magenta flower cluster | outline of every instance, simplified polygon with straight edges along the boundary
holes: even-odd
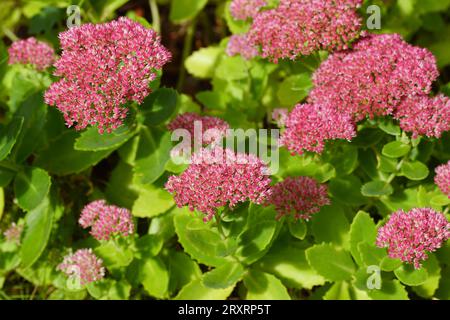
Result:
[[[19,225],[14,222],[7,228],[9,229],[5,230],[3,234],[6,239],[8,242],[12,242],[18,244],[20,244],[21,237],[23,230],[24,227],[23,224],[19,224]]]
[[[130,211],[124,208],[120,208],[112,205],[108,205],[104,200],[97,200],[86,205],[83,210],[79,219],[79,224],[84,228],[92,227],[90,232],[93,237],[98,240],[109,240],[113,235],[130,236],[134,231],[134,225]]]
[[[55,53],[52,47],[50,47],[47,43],[39,41],[35,37],[31,37],[24,40],[19,40],[12,43],[8,50],[9,58],[9,64],[29,64],[33,66],[40,71],[44,70],[48,68],[54,63],[55,59]]]
[[[101,280],[105,275],[105,269],[103,266],[103,261],[96,256],[92,251],[92,249],[79,249],[75,253],[65,256],[62,263],[58,265],[57,269],[60,270],[70,277],[73,277],[80,280],[80,284],[83,285],[93,282]]]
[[[308,220],[316,213],[320,211],[320,208],[331,203],[327,191],[328,189],[326,185],[320,184],[312,178],[308,177],[288,177],[284,180],[276,184],[272,187],[272,192],[265,205],[273,205],[278,213],[277,219],[283,216],[291,215],[296,219],[303,219]]]
[[[280,128],[284,127],[288,118],[289,112],[289,110],[285,108],[277,108],[272,111],[272,119],[277,125]]]
[[[178,207],[188,206],[191,211],[196,210],[206,214],[205,221],[209,221],[214,215],[220,207],[227,206],[232,209],[237,203],[249,200],[257,204],[262,204],[270,193],[270,179],[267,166],[256,156],[232,152],[232,150],[216,147],[212,149],[203,149],[192,156],[190,165],[180,176],[171,176],[165,186],[168,191],[174,195],[174,199]]]
[[[195,113],[188,112],[183,114],[179,115],[174,119],[167,125],[168,129],[172,132],[179,129],[184,129],[188,131],[191,137],[192,144],[197,141],[202,145],[208,145],[227,135],[227,130],[230,128],[227,122],[219,118],[211,116],[202,116]],[[200,129],[197,129],[200,132],[196,132],[196,125]]]
[[[280,0],[279,6],[274,9],[262,11],[256,14],[248,34],[249,43],[260,48],[261,56],[275,62],[281,59],[288,58],[293,60],[302,55],[308,55],[319,50],[333,51],[346,49],[350,43],[360,36],[361,20],[356,11],[361,4],[362,0]]]
[[[171,54],[161,45],[159,37],[155,31],[145,28],[140,24],[122,16],[116,21],[100,24],[84,24],[79,27],[73,27],[59,35],[61,46],[63,51],[61,57],[55,64],[56,69],[55,75],[61,77],[59,81],[52,84],[45,94],[45,100],[47,104],[56,106],[63,114],[68,127],[74,126],[78,130],[83,129],[90,125],[97,125],[100,133],[105,131],[110,132],[120,126],[127,115],[127,103],[134,102],[140,104],[151,91],[148,84],[156,78],[156,71],[162,68],[171,58]]]
[[[438,166],[435,170],[436,174],[435,178],[435,182],[436,184],[443,193],[448,196],[449,200],[450,198],[450,161],[446,164],[445,164]]]
[[[263,7],[267,5],[267,0],[233,0],[229,6],[230,12],[234,19],[239,20],[246,20],[255,16]]]
[[[321,153],[325,146],[326,140],[344,139],[350,141],[356,134],[356,128],[351,116],[340,112],[337,109],[326,104],[298,104],[288,116],[285,122],[285,129],[280,139],[280,144],[284,146],[293,153],[303,154],[306,151]]]
[[[249,60],[255,57],[259,54],[257,47],[253,45],[249,42],[248,35],[246,34],[237,34],[231,36],[227,45],[226,52],[227,56],[232,56],[241,55],[244,59]]]
[[[450,224],[444,215],[429,208],[417,208],[407,212],[400,210],[392,214],[386,224],[379,229],[376,243],[378,247],[382,248],[387,247],[389,257],[413,264],[417,270],[421,267],[421,262],[428,258],[427,253],[432,252],[441,247],[442,243],[450,238]]]
[[[311,92],[309,98],[312,103],[321,103],[333,106],[343,113],[352,114],[356,121],[369,117],[373,117],[393,114],[405,98],[426,94],[430,92],[432,83],[439,75],[434,56],[428,50],[410,45],[402,40],[400,36],[396,34],[369,35],[357,42],[352,50],[332,54],[319,68],[313,75],[314,88]]]

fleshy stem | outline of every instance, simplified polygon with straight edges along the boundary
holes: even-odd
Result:
[[[152,26],[154,30],[160,34],[161,32],[161,25],[159,11],[158,6],[156,2],[156,0],[149,0],[149,5],[151,10],[152,20]]]
[[[184,42],[179,76],[177,86],[177,91],[182,91],[182,90],[186,76],[186,70],[184,64],[185,61],[191,52],[192,50],[193,41],[197,22],[197,18],[194,18],[190,23],[187,30]]]
[[[6,169],[17,172],[21,170],[21,167],[15,164],[5,161],[0,161],[0,167]]]

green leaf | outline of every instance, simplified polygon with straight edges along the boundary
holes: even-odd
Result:
[[[400,141],[394,141],[384,145],[384,146],[382,150],[382,154],[388,157],[393,158],[399,158],[404,156],[410,152],[411,146]]]
[[[252,263],[260,258],[268,248],[275,234],[276,230],[277,223],[274,221],[264,221],[250,225],[238,238],[238,248],[236,254],[240,258],[242,262],[248,264]]]
[[[170,133],[162,131],[158,129],[151,129],[145,126],[141,131],[140,139],[136,157],[135,174],[136,181],[141,184],[150,184],[157,180],[165,171],[165,166],[170,157],[171,142]]]
[[[0,161],[5,159],[11,151],[21,130],[24,120],[22,117],[14,117],[5,128],[4,126],[0,131]]]
[[[367,266],[376,265],[380,265],[382,260],[386,257],[386,250],[381,248],[376,247],[373,243],[370,243],[362,242],[358,244],[357,248],[361,255],[362,260],[363,264]]]
[[[46,171],[42,169],[34,167],[27,167],[22,171],[17,174],[15,179],[14,186],[14,190],[19,206],[26,211],[30,211],[39,205],[44,199],[47,195],[49,191],[51,183],[50,177]]]
[[[169,18],[172,22],[179,23],[192,19],[204,8],[208,1],[209,0],[172,0],[170,9],[170,13]]]
[[[422,284],[426,282],[428,277],[428,273],[426,269],[425,268],[415,269],[412,265],[406,264],[404,264],[394,271],[394,273],[399,280],[404,284],[405,284],[409,286],[417,286]]]
[[[206,288],[201,279],[195,279],[182,288],[178,295],[173,300],[224,300],[230,295],[234,288],[234,286],[224,289],[220,289]]]
[[[164,263],[161,259],[157,257],[147,258],[140,263],[139,272],[138,277],[144,288],[147,293],[152,296],[158,298],[166,298],[168,294],[169,282],[169,274],[167,268]]]
[[[350,280],[354,272],[356,271],[355,266],[349,253],[341,249],[338,249],[329,244],[322,244],[320,245],[316,245],[306,250],[306,258],[311,267],[328,280],[333,281]]]
[[[135,257],[142,259],[142,258],[155,256],[159,254],[164,244],[161,238],[155,235],[151,234],[147,234],[135,240],[135,248],[138,252],[135,252]]]
[[[185,214],[180,214],[174,217],[174,221],[175,227],[178,238],[186,253],[199,262],[211,266],[219,266],[223,264],[227,261],[223,255],[226,251],[226,247],[221,237],[218,232],[211,228],[211,224],[205,224],[201,219]]]
[[[111,173],[110,178],[106,187],[105,194],[108,200],[112,203],[114,203],[119,206],[128,208],[132,207],[139,194],[139,189],[133,182],[133,167],[123,161],[120,161]]]
[[[51,192],[37,207],[27,213],[25,220],[25,229],[20,251],[21,260],[21,264],[24,269],[28,268],[34,264],[41,255],[45,248],[49,239],[52,228],[53,218],[62,208],[56,205],[55,197]]]
[[[312,86],[311,76],[307,73],[303,73],[301,74],[289,76],[280,83],[277,93],[277,96],[282,106],[290,107],[301,101],[306,98]]]
[[[55,140],[51,141],[44,149],[40,151],[34,164],[43,168],[52,173],[62,175],[77,173],[82,171],[96,164],[101,160],[109,155],[113,150],[106,150],[94,152],[80,151],[74,149],[73,147],[76,140],[79,136],[77,132],[70,130],[71,131],[66,131],[58,136]]]
[[[145,124],[149,126],[155,126],[165,122],[173,115],[175,111],[177,106],[178,94],[175,89],[165,88],[159,88],[147,97],[141,107],[145,116]]]
[[[439,263],[434,254],[429,254],[429,258],[423,262],[423,268],[427,269],[428,276],[427,280],[422,284],[418,286],[414,286],[412,289],[420,296],[426,298],[432,298],[438,288],[441,277],[441,268],[439,265]]]
[[[0,221],[4,212],[5,199],[4,194],[4,189],[2,188],[0,188]]]
[[[380,266],[381,270],[389,272],[393,271],[398,268],[402,265],[402,261],[398,259],[393,259],[387,256],[381,260]]]
[[[385,132],[390,135],[397,136],[401,135],[401,130],[398,124],[397,124],[391,119],[385,118],[380,121],[379,128]]]
[[[307,232],[307,228],[306,223],[302,220],[296,220],[298,221],[290,222],[288,225],[291,235],[298,239],[303,240],[305,237]]]
[[[404,162],[401,168],[401,174],[408,178],[408,179],[417,181],[425,179],[429,174],[429,170],[426,165],[418,161],[413,161],[415,162]]]
[[[204,274],[203,279],[203,283],[206,287],[210,288],[221,289],[225,289],[236,284],[242,277],[245,271],[243,265],[235,261],[229,261],[216,268],[208,273]]]
[[[348,247],[349,233],[350,225],[341,206],[337,205],[323,206],[317,214],[315,214],[312,220],[312,230],[317,243],[326,242],[335,244],[339,246],[347,248]]]
[[[197,263],[191,259],[188,255],[182,252],[175,251],[171,251],[168,258],[168,264],[170,272],[170,283],[169,287],[171,292],[178,290],[190,282],[201,278],[202,274],[201,270]]]
[[[405,288],[400,283],[398,280],[383,280],[381,285],[381,289],[379,290],[376,289],[368,291],[368,295],[372,298],[376,300],[408,300],[408,294]]]
[[[131,129],[126,125],[122,125],[122,126],[110,133],[99,134],[97,127],[90,127],[85,131],[81,133],[80,137],[77,138],[74,147],[76,150],[83,151],[95,151],[110,150],[114,150],[118,148],[127,141],[135,135],[135,131]]]
[[[220,79],[227,80],[236,80],[245,79],[249,77],[249,71],[247,65],[245,61],[242,57],[238,56],[231,57],[225,56],[219,62],[215,70],[215,76]]]
[[[331,180],[329,186],[329,190],[332,196],[342,203],[348,205],[352,205],[359,206],[366,203],[367,199],[361,194],[361,189],[362,185],[359,179],[355,175],[337,178]]]
[[[187,71],[192,75],[198,78],[212,78],[220,55],[223,53],[223,49],[216,47],[207,47],[196,51],[185,60],[185,66]]]
[[[389,183],[382,181],[372,181],[363,185],[361,189],[361,192],[364,196],[369,197],[378,197],[387,196],[391,195],[394,191],[392,187]]]
[[[115,242],[115,240],[110,240],[110,241],[103,243],[95,249],[95,253],[102,259],[105,265],[109,268],[114,268],[128,266],[133,259],[133,253],[130,248],[128,248],[124,245],[120,245]]]
[[[351,287],[347,281],[338,281],[340,282],[335,282],[326,293],[323,298],[325,300],[352,300],[351,293]]]
[[[244,280],[244,284],[247,290],[245,300],[291,300],[286,288],[279,279],[272,275],[267,273],[255,270],[249,270],[249,272],[245,275]]]
[[[152,185],[148,185],[139,188],[139,195],[137,199],[134,203],[132,210],[132,214],[137,217],[145,218],[146,217],[152,217],[156,216],[165,212],[174,206],[173,196],[165,190]]]
[[[358,265],[362,265],[362,259],[360,253],[358,249],[358,244],[362,242],[366,243],[371,244],[375,243],[377,232],[375,224],[369,214],[363,211],[359,211],[354,218],[352,223],[350,227],[350,251],[353,257],[358,264]]]

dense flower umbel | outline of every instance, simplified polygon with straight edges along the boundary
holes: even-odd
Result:
[[[192,156],[191,163],[187,170],[178,176],[171,176],[165,186],[168,191],[174,195],[175,202],[179,207],[188,206],[191,211],[197,210],[207,215],[204,219],[206,221],[210,220],[216,212],[217,208],[224,206],[228,206],[232,209],[237,203],[249,200],[255,203],[262,204],[270,193],[270,179],[268,175],[268,168],[260,159],[253,155],[248,155],[234,152],[228,149],[224,149],[217,147],[211,150],[207,149],[203,149]]]
[[[66,275],[78,278],[79,276],[80,284],[82,285],[101,280],[105,275],[105,269],[103,266],[103,261],[97,257],[92,251],[92,249],[79,249],[74,254],[70,254],[65,257],[62,263],[58,265],[57,269],[63,271]]]
[[[423,96],[415,96],[404,100],[395,113],[395,117],[399,119],[401,128],[405,131],[412,133],[414,138],[420,135],[425,135],[429,137],[433,137],[440,138],[443,133],[450,130],[450,99],[442,94],[432,98],[423,94]]]
[[[285,215],[292,215],[296,219],[302,219],[309,220],[313,214],[319,212],[321,207],[330,204],[330,200],[327,193],[327,186],[319,183],[311,177],[287,177],[285,180],[276,184],[272,188],[272,193],[267,202],[266,205],[274,205],[276,210],[278,213],[278,218]]]
[[[403,41],[400,35],[392,34],[386,35],[368,35],[356,43],[353,50],[335,53],[328,58],[313,75],[314,88],[311,92],[309,100],[313,103],[324,103],[334,106],[343,112],[353,114],[355,119],[359,121],[367,116],[371,117],[392,114],[402,102],[404,98],[413,96],[426,94],[430,92],[432,83],[439,75],[435,59],[431,52],[426,49],[415,47]]]
[[[230,11],[232,16],[237,20],[246,20],[255,16],[259,12],[261,8],[267,5],[266,0],[233,0],[230,6]]]
[[[421,262],[427,259],[427,252],[432,252],[441,247],[442,243],[450,237],[450,224],[444,215],[429,208],[417,208],[407,212],[400,210],[392,214],[386,224],[378,230],[378,234],[376,243],[379,248],[387,247],[388,251],[389,257],[413,264],[416,269],[421,268]]]
[[[346,49],[349,43],[359,37],[361,26],[361,21],[356,12],[357,7],[361,5],[361,0],[336,1],[332,0],[281,0],[279,7],[256,14],[249,32],[249,42],[261,48],[261,56],[275,62],[284,58],[294,59],[302,55],[308,55],[319,50],[339,50]]]
[[[20,242],[21,237],[23,229],[23,225],[21,224],[17,225],[17,224],[13,222],[9,227],[3,234],[5,237],[7,241],[17,243],[15,244],[19,244]]]
[[[450,198],[450,160],[448,163],[440,166],[435,169],[436,174],[435,178],[435,182],[442,192]]]
[[[226,52],[229,56],[241,55],[244,59],[249,60],[257,56],[258,54],[258,48],[250,44],[248,38],[247,34],[237,34],[231,36],[227,45]]]
[[[324,150],[325,143],[328,140],[342,139],[351,140],[356,134],[355,129],[355,125],[352,120],[351,116],[339,112],[334,108],[327,105],[317,104],[298,104],[289,115],[285,123],[286,128],[280,139],[281,145],[285,146],[293,153],[301,154],[305,151],[320,153]]]
[[[223,120],[219,118],[210,116],[203,116],[193,113],[188,112],[183,114],[179,115],[168,124],[168,129],[173,132],[178,129],[183,129],[187,130],[190,134],[192,143],[194,143],[194,139],[198,139],[197,141],[202,145],[208,145],[214,142],[223,137],[225,137],[229,128],[229,124]],[[198,131],[197,133],[195,129],[197,125]],[[200,137],[202,142],[200,143]]]
[[[91,227],[91,235],[98,240],[108,240],[113,235],[130,236],[134,231],[134,225],[131,214],[129,210],[111,205],[107,205],[104,200],[97,200],[85,206],[79,219],[80,225],[84,228]]]
[[[133,101],[139,103],[150,93],[149,83],[157,77],[155,71],[160,69],[170,60],[171,55],[160,43],[160,39],[156,32],[141,25],[125,17],[121,17],[117,21],[101,24],[85,24],[79,27],[73,27],[59,35],[61,46],[63,50],[61,58],[55,63],[56,69],[55,75],[62,77],[59,81],[53,84],[45,94],[46,104],[55,105],[62,112],[69,127],[74,125],[77,130],[83,129],[89,125],[98,125],[99,132],[110,131],[120,126],[127,114],[126,104]]]
[[[43,42],[37,40],[33,37],[23,40],[14,41],[8,50],[9,56],[9,64],[29,64],[33,65],[36,69],[41,71],[49,67],[54,63],[55,59],[55,54],[53,49],[47,44]]]

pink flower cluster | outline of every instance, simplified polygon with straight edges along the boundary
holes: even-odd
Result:
[[[65,257],[62,263],[58,265],[57,269],[62,271],[68,276],[74,277],[80,280],[80,284],[83,285],[93,282],[101,280],[105,275],[105,269],[103,266],[103,261],[97,257],[92,251],[92,249],[79,249],[74,254],[70,254]]]
[[[188,131],[191,137],[191,140],[194,144],[194,139],[202,145],[208,145],[227,135],[227,131],[229,128],[229,124],[225,121],[219,118],[210,116],[203,116],[193,113],[188,112],[183,114],[179,115],[168,124],[168,129],[173,132],[178,129],[184,129]]]
[[[11,46],[8,50],[9,56],[9,64],[29,64],[33,65],[36,69],[42,71],[49,67],[54,63],[55,59],[55,52],[49,45],[44,42],[38,41],[33,37],[24,40],[20,40],[13,42]]]
[[[55,64],[56,70],[55,75],[62,77],[58,82],[52,84],[45,94],[45,100],[47,104],[54,105],[63,113],[66,123],[70,127],[74,125],[77,130],[83,129],[90,125],[97,125],[100,133],[106,131],[110,132],[121,125],[128,112],[126,104],[130,102],[142,103],[143,99],[151,92],[149,85],[156,77],[155,71],[160,69],[171,59],[171,54],[161,45],[159,37],[155,31],[145,28],[140,24],[122,16],[117,21],[101,24],[85,24],[79,27],[73,27],[59,35],[61,46],[63,50],[62,56]]]
[[[310,102],[327,104],[336,107],[340,111],[352,115],[358,121],[367,117],[389,115],[395,112],[405,98],[429,94],[433,82],[439,74],[433,54],[426,49],[415,47],[403,41],[400,35],[394,34],[385,34],[383,35],[370,35],[363,38],[355,44],[353,50],[334,53],[323,63],[313,76],[314,88],[309,95]],[[405,112],[410,110],[405,106]],[[407,117],[404,113],[401,117]]]
[[[111,205],[107,205],[104,200],[99,200],[92,202],[85,206],[79,219],[79,224],[84,228],[92,227],[90,232],[93,237],[98,240],[109,240],[113,235],[130,236],[134,231],[134,225],[131,214],[127,209],[118,207]]]
[[[17,244],[20,244],[21,237],[23,230],[24,227],[23,224],[21,224],[17,225],[17,224],[13,222],[9,227],[7,230],[5,230],[3,234],[8,242],[13,242]]]
[[[289,113],[288,109],[284,108],[277,108],[273,110],[272,115],[272,119],[277,125],[280,128],[284,127],[288,118]]]
[[[292,152],[301,154],[305,151],[320,153],[323,151],[326,140],[343,139],[350,140],[356,135],[356,131],[355,125],[350,115],[344,114],[326,104],[299,104],[292,111],[285,122],[285,130],[280,138],[280,144],[283,145]]]
[[[237,20],[246,20],[255,16],[259,12],[261,8],[267,5],[266,0],[233,0],[230,6],[230,11],[232,16]]]
[[[330,204],[330,200],[327,193],[328,189],[326,185],[320,184],[312,178],[308,177],[287,177],[285,180],[276,184],[272,188],[272,193],[265,205],[274,205],[279,217],[292,214],[295,219],[302,219],[309,220],[315,213],[319,212],[321,207]]]
[[[443,133],[450,130],[450,99],[442,94],[432,98],[426,95],[416,96],[411,97],[404,100],[395,113],[395,117],[400,121],[400,125],[403,130],[412,133],[413,138],[416,138],[420,135],[424,135],[431,138],[432,137],[440,138]]]
[[[268,175],[268,168],[260,159],[253,155],[242,154],[233,152],[232,150],[216,147],[213,149],[203,149],[192,156],[190,165],[180,176],[171,176],[165,186],[168,191],[173,194],[176,204],[180,207],[187,205],[191,211],[197,210],[207,215],[204,220],[209,221],[216,212],[219,207],[228,206],[232,209],[237,203],[249,200],[258,204],[262,204],[270,193],[270,179]]]
[[[441,247],[442,243],[450,238],[450,224],[444,215],[429,208],[417,208],[407,212],[400,210],[392,214],[386,224],[378,230],[378,234],[376,243],[379,248],[387,247],[388,251],[389,257],[413,264],[416,269],[421,268],[421,262],[428,258],[427,252],[433,252]]]
[[[436,174],[435,178],[435,182],[442,192],[450,198],[450,161],[446,164],[445,164],[438,166],[435,170]]]
[[[227,45],[226,52],[227,56],[232,56],[241,55],[244,59],[249,60],[257,56],[259,52],[258,51],[257,47],[253,45],[249,42],[247,34],[237,34],[231,36]]]
[[[356,11],[361,4],[361,0],[281,0],[277,8],[260,12],[256,14],[248,34],[250,44],[259,46],[261,50],[261,56],[275,62],[284,58],[294,59],[302,55],[308,55],[319,50],[342,50],[348,48],[348,44],[360,36],[361,20]]]

